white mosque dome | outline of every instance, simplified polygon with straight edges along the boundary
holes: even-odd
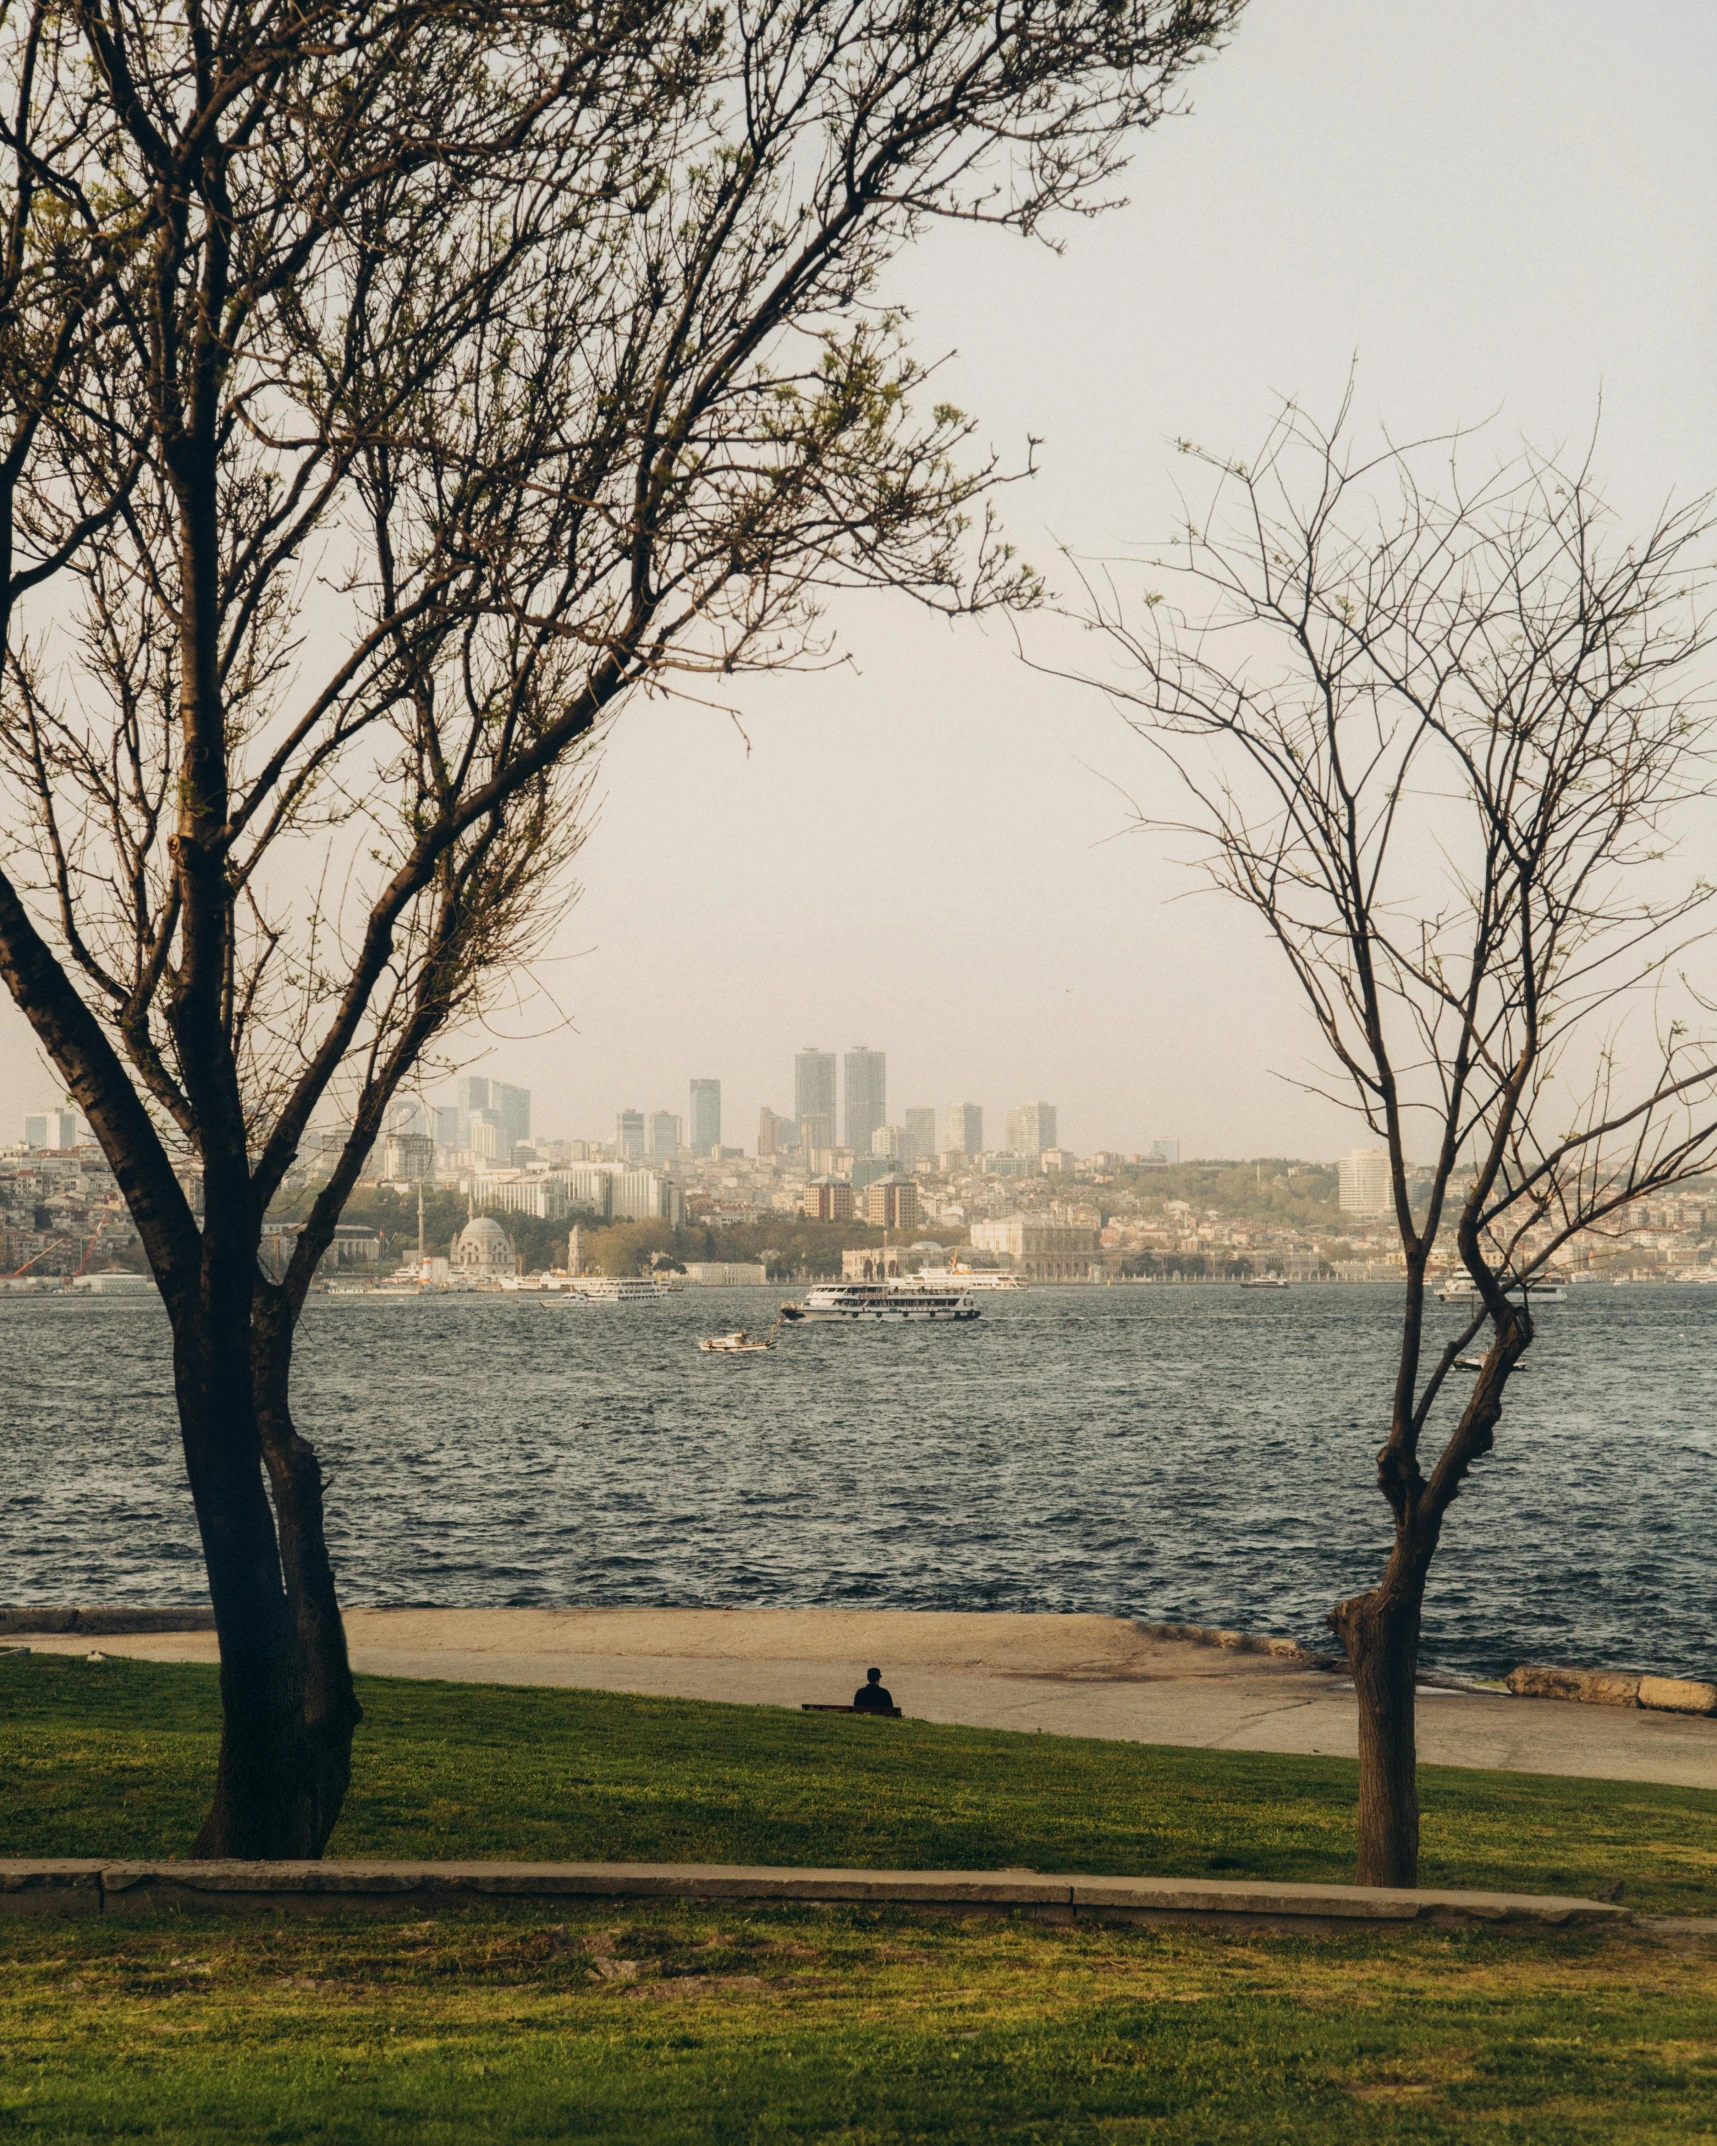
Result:
[[[458,1235],[452,1247],[451,1262],[455,1270],[512,1274],[515,1266],[515,1254],[512,1241],[500,1224],[488,1216],[471,1219]]]

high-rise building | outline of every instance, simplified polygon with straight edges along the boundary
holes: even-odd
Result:
[[[531,1134],[531,1092],[525,1088],[495,1082],[491,1084],[490,1106],[498,1118],[501,1150],[509,1158],[514,1147],[529,1143]]]
[[[794,1120],[778,1115],[770,1106],[764,1105],[760,1112],[757,1153],[760,1158],[789,1153],[798,1143],[798,1129]]]
[[[663,1111],[650,1114],[647,1130],[647,1159],[655,1163],[667,1162],[673,1159],[681,1143],[681,1121],[676,1115]]]
[[[872,1133],[869,1150],[873,1157],[885,1158],[894,1163],[908,1163],[912,1160],[909,1138],[903,1125],[882,1125]]]
[[[431,1116],[431,1129],[436,1147],[456,1152],[465,1149],[468,1143],[468,1121],[465,1113],[456,1105],[434,1107]]]
[[[801,1144],[808,1150],[812,1145],[833,1146],[836,1120],[836,1061],[834,1053],[806,1047],[797,1054],[794,1064],[794,1096],[795,1116],[799,1120]],[[827,1140],[813,1141],[805,1130],[805,1121],[811,1117],[826,1120]]]
[[[974,1159],[983,1152],[983,1111],[980,1105],[973,1103],[950,1105],[946,1111],[947,1149],[964,1157]]]
[[[869,1152],[872,1134],[886,1122],[886,1054],[855,1045],[845,1054],[843,1066],[844,1112],[843,1143],[859,1156]]]
[[[415,1130],[397,1130],[388,1132],[384,1144],[383,1177],[388,1180],[414,1182],[426,1180],[433,1175],[434,1144],[429,1135]]]
[[[487,1077],[473,1076],[463,1076],[457,1084],[456,1091],[458,1107],[466,1111],[487,1110],[491,1107],[491,1083]]]
[[[31,1149],[45,1149],[49,1147],[48,1114],[27,1114],[24,1121],[24,1144]]]
[[[620,1158],[624,1160],[644,1160],[646,1132],[643,1111],[635,1109],[626,1109],[617,1113],[616,1144]]]
[[[721,1084],[717,1078],[693,1078],[690,1083],[690,1145],[697,1156],[709,1156],[721,1143]]]
[[[426,1114],[422,1101],[414,1096],[395,1099],[388,1111],[386,1129],[389,1133],[426,1134],[430,1129],[426,1121]]]
[[[936,1111],[932,1108],[910,1108],[905,1112],[903,1121],[911,1152],[907,1167],[933,1163],[937,1150],[935,1133]]]
[[[1178,1166],[1180,1158],[1180,1144],[1178,1139],[1159,1139],[1152,1142],[1151,1153],[1153,1157],[1172,1167]]]
[[[1012,1153],[1025,1156],[1035,1156],[1058,1145],[1055,1106],[1044,1101],[1010,1108],[1007,1118],[1007,1146]]]
[[[1357,1217],[1378,1217],[1388,1213],[1392,1204],[1392,1193],[1388,1150],[1382,1148],[1366,1149],[1356,1148],[1338,1164],[1339,1204],[1342,1212]]]
[[[920,1214],[917,1184],[909,1176],[893,1174],[872,1182],[865,1191],[865,1219],[871,1226],[902,1230],[914,1228],[918,1225]]]

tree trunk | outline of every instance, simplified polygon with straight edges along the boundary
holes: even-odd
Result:
[[[1424,1576],[1398,1581],[1392,1573],[1380,1587],[1336,1606],[1329,1621],[1345,1645],[1358,1700],[1359,1776],[1356,1883],[1413,1889],[1418,1883],[1419,1815],[1416,1770],[1415,1694]]]
[[[263,1453],[273,1496],[287,1596],[293,1615],[301,1681],[300,1706],[306,1740],[304,1793],[308,1801],[316,1855],[320,1855],[338,1819],[350,1781],[353,1734],[363,1715],[354,1693],[345,1636],[326,1539],[322,1471],[314,1448],[296,1432],[289,1407],[289,1378],[293,1323],[284,1305],[276,1301],[257,1322],[254,1392]]]
[[[268,1455],[281,1529],[264,1486],[264,1446],[251,1359],[260,1338],[234,1304],[204,1303],[175,1332],[175,1378],[183,1441],[219,1640],[223,1727],[214,1799],[191,1853],[200,1858],[314,1859],[321,1855],[337,1818],[349,1774],[351,1737],[358,1715],[322,1532],[319,1470],[307,1445],[280,1470]]]

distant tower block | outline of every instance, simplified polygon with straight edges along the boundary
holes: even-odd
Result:
[[[1057,1147],[1057,1111],[1054,1105],[1042,1101],[1009,1109],[1007,1120],[1007,1144],[1010,1151],[1021,1156],[1039,1156],[1044,1150]]]
[[[872,1135],[887,1122],[886,1099],[886,1054],[856,1045],[845,1054],[843,1065],[844,1109],[844,1143],[856,1156],[870,1153]]]
[[[903,1124],[907,1137],[909,1151],[907,1166],[932,1163],[937,1153],[936,1132],[936,1111],[931,1108],[909,1108],[904,1114]]]
[[[983,1107],[973,1102],[948,1106],[946,1115],[947,1145],[949,1150],[968,1158],[975,1158],[984,1151]]]
[[[794,1114],[801,1127],[801,1145],[833,1147],[836,1122],[836,1059],[834,1053],[807,1046],[794,1059]],[[806,1119],[820,1119],[826,1124],[827,1138],[813,1142],[803,1130]]]
[[[693,1078],[690,1083],[690,1144],[695,1155],[708,1157],[722,1142],[721,1116],[721,1084],[717,1078]]]

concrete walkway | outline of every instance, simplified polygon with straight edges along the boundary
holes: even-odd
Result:
[[[579,1687],[786,1707],[847,1699],[874,1663],[908,1717],[975,1726],[1199,1747],[1355,1756],[1356,1702],[1346,1674],[1180,1641],[1153,1639],[1129,1621],[1104,1617],[852,1610],[349,1610],[345,1613],[354,1667],[363,1673],[467,1682]],[[1717,1790],[1717,1720],[1487,1693],[1424,1688],[1419,1712],[1421,1760],[1437,1764],[1664,1783]],[[215,1635],[199,1632],[105,1637],[17,1635],[35,1651],[213,1662]]]

